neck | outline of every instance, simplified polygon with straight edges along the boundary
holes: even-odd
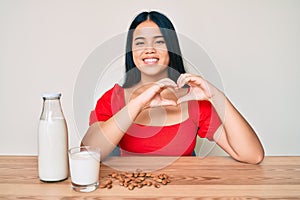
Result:
[[[139,83],[139,84],[143,85],[149,83],[157,82],[158,81],[165,78],[168,78],[168,72],[166,71],[167,72],[158,75],[157,73],[155,76],[150,76],[143,74],[141,74],[141,79]]]

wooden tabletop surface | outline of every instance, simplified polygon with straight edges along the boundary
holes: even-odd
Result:
[[[300,157],[266,157],[262,163],[258,165],[245,164],[236,161],[228,157],[181,157],[177,158],[167,157],[114,157],[100,166],[100,182],[111,173],[118,170],[124,170],[129,171],[132,169],[151,170],[153,174],[167,173],[170,177],[171,181],[168,185],[163,185],[159,188],[151,187],[136,188],[132,191],[113,182],[112,189],[101,189],[88,193],[80,193],[72,190],[71,185],[70,178],[62,182],[52,183],[45,183],[40,181],[38,177],[37,164],[37,156],[0,156],[0,199],[112,199],[200,199],[204,198],[225,199],[300,199]]]

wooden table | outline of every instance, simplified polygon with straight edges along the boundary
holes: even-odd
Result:
[[[62,182],[54,183],[44,183],[39,180],[37,169],[37,157],[19,156],[0,156],[0,199],[103,199],[165,199],[196,199],[207,198],[225,199],[233,197],[245,199],[300,199],[300,157],[266,157],[260,165],[255,165],[240,163],[228,157],[208,157],[204,158],[196,157],[182,157],[174,159],[169,165],[151,173],[167,173],[171,178],[171,183],[160,187],[161,188],[149,187],[137,188],[131,191],[114,183],[113,188],[109,189],[99,189],[90,193],[80,193],[73,191],[71,187],[70,178]],[[141,158],[129,157],[116,157],[112,158],[113,167],[135,167],[135,163],[139,163]],[[101,163],[100,176],[100,180],[115,170]],[[159,157],[154,158],[147,158],[153,163],[160,163],[152,160],[162,161],[169,158]],[[145,166],[147,166],[147,160],[142,160]]]

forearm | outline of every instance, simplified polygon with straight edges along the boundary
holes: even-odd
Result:
[[[134,120],[139,113],[142,107],[139,103],[132,99],[126,106],[105,122],[101,121],[102,122],[97,122],[90,126],[86,134],[82,140],[82,145],[89,146],[98,146],[101,150],[101,155],[102,159],[109,155],[112,150],[117,146],[119,142],[122,138],[124,134],[131,125]]]
[[[218,144],[234,158],[240,161],[251,163],[258,163],[263,159],[264,155],[264,151],[262,146],[254,130],[223,93],[215,88],[214,95],[211,100],[223,124],[219,131],[222,131],[220,136],[216,136],[215,139]]]

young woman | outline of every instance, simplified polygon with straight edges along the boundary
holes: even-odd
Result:
[[[264,157],[264,150],[255,132],[223,93],[210,83],[198,75],[190,74],[185,72],[180,49],[176,33],[171,21],[164,15],[158,12],[141,12],[132,22],[127,36],[126,53],[126,80],[122,86],[117,84],[106,92],[98,101],[95,110],[91,113],[90,126],[82,141],[82,145],[100,146],[102,153],[102,157],[106,157],[118,144],[122,155],[164,155],[171,156],[192,155],[196,142],[197,135],[215,142],[236,160],[249,163],[260,163]]]

